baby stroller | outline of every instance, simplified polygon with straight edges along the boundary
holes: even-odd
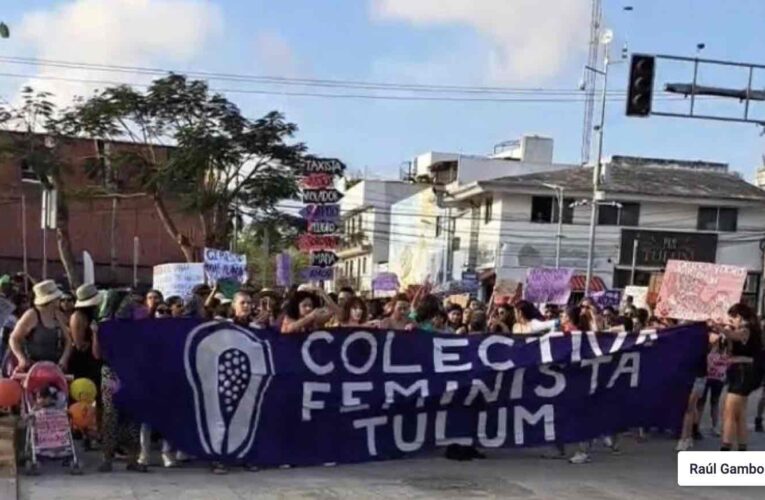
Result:
[[[82,474],[82,469],[75,448],[68,413],[68,383],[73,377],[65,375],[57,365],[51,362],[45,361],[35,363],[26,374],[17,374],[13,377],[21,382],[23,390],[21,410],[23,419],[27,422],[24,455],[24,472],[30,475],[37,475],[39,471],[38,458],[61,459],[63,465],[69,465],[71,474]]]

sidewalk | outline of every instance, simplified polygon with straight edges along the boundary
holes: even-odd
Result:
[[[21,498],[27,500],[96,500],[134,498],[145,500],[232,500],[269,498],[280,499],[309,498],[315,499],[416,498],[476,498],[577,499],[616,500],[662,498],[703,500],[762,498],[762,488],[678,488],[676,481],[676,454],[673,450],[675,442],[667,437],[653,436],[647,443],[637,443],[632,437],[624,437],[622,455],[613,455],[601,446],[595,448],[592,464],[574,466],[564,461],[541,459],[544,449],[514,450],[487,450],[488,459],[469,462],[447,461],[438,452],[412,459],[341,466],[267,470],[252,473],[234,469],[228,476],[214,476],[202,464],[171,470],[153,467],[150,473],[141,475],[124,472],[124,464],[117,464],[115,473],[97,474],[98,454],[87,454],[86,476],[72,477],[58,465],[46,465],[40,477],[21,479]],[[765,434],[751,434],[751,450],[765,450]],[[718,439],[708,436],[697,449],[714,450],[719,446]]]

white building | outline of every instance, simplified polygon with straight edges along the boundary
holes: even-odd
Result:
[[[452,153],[430,152],[417,156],[412,163],[411,176],[419,181],[421,187],[415,194],[394,204],[391,210],[391,252],[390,271],[397,274],[402,285],[421,284],[427,277],[436,282],[446,278],[460,280],[462,271],[475,270],[476,259],[486,259],[491,256],[485,250],[491,244],[487,239],[488,231],[499,227],[493,216],[488,217],[488,228],[480,232],[479,213],[500,214],[491,206],[479,205],[487,201],[474,200],[463,204],[455,204],[452,193],[461,187],[504,177],[555,171],[575,167],[570,164],[557,164],[553,162],[553,140],[545,137],[527,135],[518,140],[501,144],[489,156],[464,155]]]
[[[749,271],[746,289],[752,302],[758,294],[763,258],[760,242],[765,238],[765,192],[729,172],[726,164],[678,161],[614,156],[605,166],[606,178],[601,187],[604,200],[616,202],[619,206],[600,205],[592,273],[607,287],[620,288],[631,283],[634,242],[637,239],[634,284],[647,285],[651,273],[661,271],[669,259],[694,260],[741,266]],[[562,267],[571,267],[584,274],[587,264],[590,206],[570,207],[575,201],[592,197],[592,168],[577,167],[558,171],[507,177],[460,186],[450,192],[456,206],[491,201],[496,218],[489,224],[481,224],[476,269],[493,269],[499,277],[523,279],[529,266],[554,266],[556,253],[557,203],[554,191],[548,186],[557,185],[564,189],[564,208],[560,261]]]
[[[336,288],[347,284],[360,291],[365,292],[371,291],[371,281],[378,272],[387,268],[389,260],[391,216],[391,206],[399,200],[427,187],[409,182],[390,180],[362,180],[345,191],[341,204],[342,223],[344,235],[342,247],[336,252],[340,260],[336,267]]]

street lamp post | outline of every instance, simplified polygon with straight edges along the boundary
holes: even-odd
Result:
[[[555,191],[558,205],[558,218],[557,225],[555,259],[555,268],[560,268],[561,241],[562,237],[562,229],[564,206],[564,198],[563,196],[564,188],[558,185],[545,183],[544,186]]]
[[[592,272],[593,252],[595,233],[595,225],[591,218],[590,235],[590,244],[588,256],[588,263],[585,288],[584,292],[586,297],[588,296],[590,289],[590,281],[592,277]],[[570,207],[585,206],[591,206],[591,214],[595,214],[597,216],[599,206],[602,205],[611,206],[619,208],[623,206],[621,203],[614,201],[601,201],[597,200],[595,194],[592,200],[582,200],[571,204]]]
[[[598,69],[590,66],[584,66],[588,70],[603,76],[603,83],[601,95],[601,107],[600,122],[598,128],[598,147],[597,162],[593,169],[593,193],[591,206],[589,236],[587,265],[585,289],[585,296],[589,294],[593,271],[594,249],[598,208],[598,203],[600,179],[602,167],[602,161],[606,104],[609,62],[608,46],[613,38],[613,34],[610,30],[606,30],[601,37],[600,41],[604,48],[603,70]]]

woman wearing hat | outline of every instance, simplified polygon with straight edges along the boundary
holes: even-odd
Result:
[[[45,280],[34,286],[34,307],[24,313],[11,334],[10,341],[10,347],[18,363],[16,372],[24,372],[34,363],[40,361],[50,361],[58,364],[66,372],[71,352],[71,346],[66,319],[60,308],[60,299],[63,294],[54,281],[50,280]]]
[[[76,299],[75,308],[70,318],[69,324],[73,346],[70,364],[70,372],[76,378],[85,377],[96,383],[96,388],[100,386],[100,374],[101,368],[100,363],[94,356],[92,351],[93,337],[99,308],[103,300],[103,296],[93,284],[86,284],[79,287],[76,291]]]

